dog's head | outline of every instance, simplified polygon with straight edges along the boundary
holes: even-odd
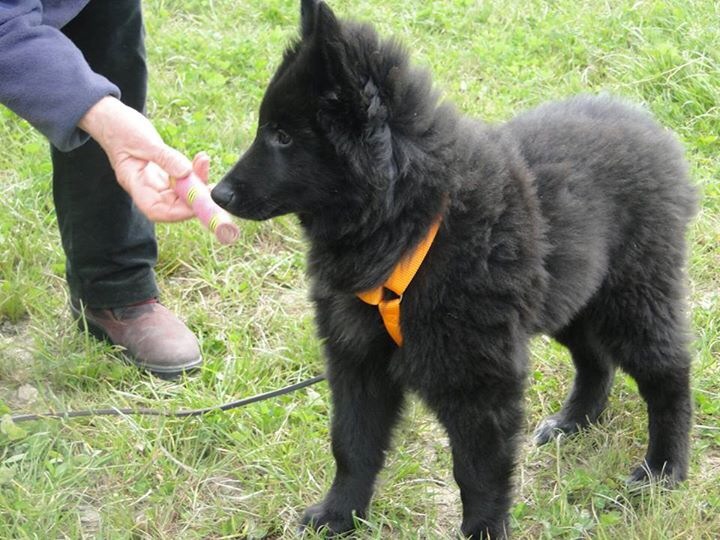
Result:
[[[350,213],[375,206],[389,207],[388,201],[394,196],[396,180],[411,161],[400,137],[403,132],[428,130],[431,114],[436,102],[428,76],[418,72],[409,73],[406,54],[394,41],[381,42],[371,27],[337,19],[326,3],[316,0],[302,0],[300,38],[288,48],[266,91],[260,109],[255,141],[213,191],[214,201],[241,218],[261,220],[288,213],[311,216],[321,211]]]

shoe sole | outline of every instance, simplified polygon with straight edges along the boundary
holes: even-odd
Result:
[[[169,368],[162,366],[155,366],[139,361],[135,358],[127,353],[122,348],[121,352],[123,357],[127,362],[140,369],[148,372],[164,380],[171,380],[179,378],[183,373],[187,373],[198,370],[202,363],[202,357],[200,357],[180,366]],[[70,306],[71,312],[81,332],[87,332],[96,339],[114,345],[109,335],[98,325],[85,316],[82,311],[71,303]]]

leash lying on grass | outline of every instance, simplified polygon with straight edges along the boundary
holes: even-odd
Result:
[[[315,384],[325,379],[325,375],[319,375],[279,389],[215,406],[200,409],[182,410],[173,412],[147,408],[112,408],[54,412],[49,412],[34,414],[18,414],[10,417],[14,423],[38,420],[49,418],[64,419],[110,415],[114,416],[135,415],[172,417],[178,418],[199,416],[216,411],[225,411],[262,401],[298,390]]]

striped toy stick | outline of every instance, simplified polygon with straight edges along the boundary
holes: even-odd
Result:
[[[174,178],[171,184],[174,190],[192,209],[196,217],[214,234],[221,244],[228,245],[235,242],[239,233],[237,225],[232,221],[232,217],[212,200],[208,186],[193,172],[183,178]]]

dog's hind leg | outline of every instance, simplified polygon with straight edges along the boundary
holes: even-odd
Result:
[[[592,325],[584,312],[554,337],[569,349],[576,369],[576,374],[571,391],[564,403],[561,411],[546,418],[541,422],[535,432],[535,440],[538,445],[545,444],[560,434],[572,434],[596,421],[605,408],[614,377],[614,365],[604,350]]]
[[[692,408],[689,386],[689,364],[684,366],[686,355],[678,354],[675,358],[678,365],[669,369],[656,372],[652,370],[647,371],[642,367],[628,365],[627,371],[636,379],[641,394],[647,403],[649,435],[649,443],[644,462],[631,473],[629,481],[642,483],[648,480],[663,479],[671,485],[687,478],[689,435],[691,426]]]
[[[372,495],[375,479],[384,462],[384,455],[389,445],[391,431],[399,415],[403,399],[403,389],[392,380],[387,370],[387,358],[361,358],[359,354],[348,351],[333,351],[333,345],[327,345],[329,354],[327,375],[332,393],[332,425],[331,429],[332,449],[336,464],[336,474],[331,488],[322,502],[307,509],[302,519],[302,525],[315,529],[324,529],[331,533],[342,533],[354,528],[353,514],[363,518]]]
[[[685,479],[687,474],[689,437],[691,427],[692,407],[690,387],[690,356],[688,351],[685,315],[683,311],[682,292],[673,286],[663,286],[661,278],[646,284],[630,284],[616,289],[608,302],[608,312],[604,318],[603,339],[621,368],[636,380],[641,395],[647,403],[649,436],[649,443],[644,463],[631,474],[630,480],[636,482],[651,479],[663,479],[671,484]]]

